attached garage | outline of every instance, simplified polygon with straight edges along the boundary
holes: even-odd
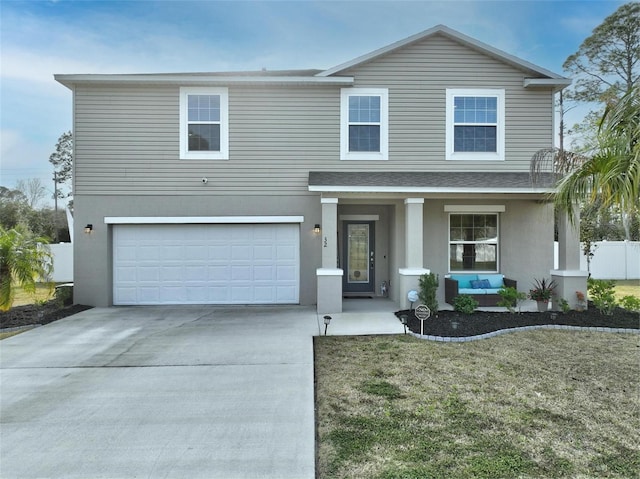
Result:
[[[113,305],[197,304],[299,304],[300,224],[293,223],[209,224],[112,224],[113,260]]]

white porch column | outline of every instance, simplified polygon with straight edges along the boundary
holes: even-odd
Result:
[[[321,268],[317,269],[317,312],[322,314],[329,313],[337,313],[342,312],[342,282],[343,270],[337,267],[337,258],[338,250],[337,243],[338,219],[337,212],[338,198],[321,198],[322,214],[321,234],[322,254],[322,259]]]
[[[580,249],[579,230],[580,218],[578,209],[575,207],[573,212],[569,213],[562,211],[558,212],[558,270],[552,270],[551,273],[552,278],[558,285],[554,295],[553,306],[557,311],[559,304],[559,299],[566,299],[573,310],[577,307],[577,300],[576,291],[580,291],[586,295],[587,291],[587,271],[580,270]],[[568,214],[574,214],[574,221],[572,226]]]
[[[429,269],[423,269],[423,215],[424,198],[406,198],[404,202],[405,204],[405,267],[399,269],[400,288],[399,297],[400,308],[405,309],[409,308],[410,304],[407,298],[407,293],[411,290],[419,291],[419,279],[421,275],[430,273]]]

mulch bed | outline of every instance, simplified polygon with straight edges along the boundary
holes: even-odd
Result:
[[[6,312],[0,312],[0,329],[11,328],[16,328],[34,325],[44,325],[63,318],[92,308],[93,307],[79,304],[61,306],[57,301],[53,300],[40,305],[31,304],[33,305],[17,306],[12,308]]]
[[[603,315],[590,303],[588,310],[580,312],[576,311],[571,311],[567,313],[558,312],[553,320],[551,312],[526,312],[520,313],[476,311],[469,315],[454,311],[441,311],[424,321],[424,335],[447,337],[465,337],[479,335],[505,329],[539,325],[561,325],[587,327],[598,327],[636,329],[640,329],[640,314],[617,307],[612,315]],[[408,316],[408,327],[412,332],[420,334],[421,326],[413,311],[403,310],[395,313],[398,318],[404,314]],[[453,321],[458,323],[456,328],[452,325]]]

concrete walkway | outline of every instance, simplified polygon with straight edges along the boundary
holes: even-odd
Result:
[[[338,335],[370,335],[393,334],[404,334],[404,328],[401,322],[395,317],[394,312],[398,310],[398,305],[390,299],[381,298],[373,299],[343,299],[343,313],[330,314],[331,320],[326,332],[327,336]],[[318,315],[318,326],[320,335],[324,335],[324,315]]]
[[[0,475],[3,479],[56,478],[258,478],[315,478],[313,362],[312,336],[319,333],[315,309],[296,306],[291,308],[182,306],[178,307],[123,307],[94,309],[6,339],[0,343],[0,418],[1,422]]]

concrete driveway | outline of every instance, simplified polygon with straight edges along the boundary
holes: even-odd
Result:
[[[259,307],[167,306],[163,307],[122,307],[93,309],[0,342],[0,476],[4,478],[207,478],[314,478],[314,404],[312,336],[319,331],[314,307]]]

